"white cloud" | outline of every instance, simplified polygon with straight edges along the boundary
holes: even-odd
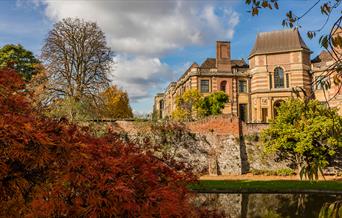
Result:
[[[190,1],[166,1],[162,0],[148,1],[81,1],[77,0],[69,1],[60,1],[40,0],[42,4],[46,6],[45,14],[51,19],[55,21],[67,17],[78,17],[97,22],[107,35],[108,40],[114,51],[142,55],[160,55],[178,48],[194,44],[200,44],[214,38],[223,39],[232,38],[234,29],[238,22],[238,14],[232,10],[224,8],[219,9],[212,5],[206,5],[202,2]]]
[[[161,63],[158,58],[140,57],[128,58],[128,57],[119,55],[115,59],[116,64],[114,68],[115,68],[112,74],[112,82],[125,89],[128,93],[130,98],[134,101],[148,97],[152,97],[150,91],[154,89],[159,89],[163,88],[168,81],[172,79],[173,71],[165,64]]]
[[[172,78],[172,72],[168,66],[160,61],[161,57],[175,50],[189,46],[211,43],[216,39],[223,40],[229,40],[233,38],[235,26],[239,23],[239,15],[231,9],[222,7],[222,2],[187,1],[183,0],[167,1],[163,0],[143,1],[133,0],[119,1],[99,1],[75,0],[71,1],[61,0],[27,0],[33,1],[35,6],[39,5],[45,7],[45,14],[50,20],[55,21],[68,17],[76,17],[91,21],[96,21],[101,28],[105,33],[109,44],[114,52],[118,55],[116,61],[118,62],[113,73],[114,77],[112,81],[127,90],[133,101],[135,100],[155,95],[150,90],[159,86],[165,86]],[[224,4],[228,7],[228,2]],[[216,3],[220,4],[218,8]]]

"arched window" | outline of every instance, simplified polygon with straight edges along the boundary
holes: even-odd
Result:
[[[226,86],[227,82],[226,81],[222,81],[220,84],[220,91],[226,92]]]
[[[284,88],[284,72],[282,68],[278,67],[276,69],[275,67],[274,74],[274,88]]]

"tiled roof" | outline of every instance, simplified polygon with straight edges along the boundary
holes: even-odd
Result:
[[[205,69],[216,68],[216,59],[214,58],[208,58],[201,64],[200,68]]]
[[[208,58],[201,64],[200,68],[205,69],[209,69],[216,68],[216,59],[214,58]],[[243,60],[245,59],[240,59],[242,60],[231,60],[232,67],[248,67],[247,63]]]
[[[240,67],[248,67],[248,64],[244,61],[246,60],[243,59],[239,60],[231,60],[231,64],[233,68],[235,66]]]
[[[274,53],[285,51],[290,51],[304,49],[310,51],[309,49],[301,37],[297,29],[285,29],[287,30],[283,30],[268,32],[263,32],[258,34],[256,40],[256,41],[252,50],[249,57],[253,56],[257,54]]]
[[[314,63],[325,62],[332,61],[333,59],[333,57],[328,53],[330,52],[324,51],[323,51],[310,62]]]

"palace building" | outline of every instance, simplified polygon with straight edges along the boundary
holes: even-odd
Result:
[[[333,80],[332,76],[328,77],[321,76],[334,62],[330,55],[326,52],[322,52],[319,56],[311,60],[309,55],[312,53],[303,40],[297,30],[288,29],[284,30],[260,33],[257,35],[256,40],[248,58],[249,64],[243,60],[236,60],[231,58],[230,42],[224,41],[217,41],[216,46],[216,58],[208,58],[200,65],[194,62],[178,80],[169,84],[164,93],[158,93],[155,97],[154,108],[154,112],[159,119],[171,117],[172,113],[176,107],[175,101],[176,96],[180,95],[189,89],[195,89],[205,96],[217,91],[224,91],[229,97],[229,101],[225,106],[223,110],[223,114],[230,114],[239,117],[242,121],[247,122],[266,123],[276,115],[276,109],[281,102],[294,95],[293,88],[299,88],[303,90],[308,94],[312,94],[320,101],[324,102],[329,99],[330,106],[338,108],[341,115],[342,113],[342,91],[332,81],[330,89],[326,90],[322,88],[320,80]]]

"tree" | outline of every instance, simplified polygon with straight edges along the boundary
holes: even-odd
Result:
[[[0,217],[7,217],[149,217],[195,217],[206,216],[196,210],[189,200],[191,196],[186,187],[189,182],[193,181],[194,177],[191,173],[182,171],[180,167],[176,169],[159,158],[154,157],[150,152],[143,152],[133,144],[127,144],[118,139],[117,135],[109,134],[100,138],[94,138],[83,129],[64,120],[57,121],[41,116],[34,111],[29,100],[29,93],[21,91],[25,85],[18,75],[12,70],[0,70]]]
[[[204,97],[199,104],[199,108],[200,114],[198,115],[205,116],[216,115],[221,114],[221,112],[225,105],[228,101],[228,96],[223,91],[219,91],[213,93],[208,96]]]
[[[50,103],[44,111],[47,116],[55,118],[65,118],[72,122],[81,122],[91,120],[97,118],[97,107],[95,106],[93,101],[85,96],[77,100],[73,97],[66,97],[62,99],[55,99],[51,105]]]
[[[276,153],[279,159],[288,159],[297,165],[301,179],[304,175],[311,179],[317,179],[319,171],[329,164],[329,160],[334,156],[337,151],[341,151],[342,147],[342,117],[338,115],[336,111],[325,106],[316,100],[311,100],[307,102],[297,99],[291,99],[281,104],[277,111],[278,115],[275,119],[271,121],[269,128],[262,131],[261,135],[261,139],[264,144],[265,153]]]
[[[221,113],[221,111],[224,107],[225,103],[228,102],[228,97],[225,93],[221,91],[215,92],[206,97],[202,96],[198,91],[193,89],[186,90],[181,96],[176,97],[176,108],[172,115],[173,119],[178,120],[184,121],[188,121],[192,120],[197,117],[197,118],[202,117],[213,115],[217,115]]]
[[[133,116],[132,110],[129,104],[129,99],[127,93],[121,90],[115,85],[113,85],[100,94],[101,101],[100,104],[100,112],[99,116],[106,118],[132,118]]]
[[[21,45],[20,44],[16,45],[10,44],[8,44],[0,48],[0,68],[10,68],[14,70],[19,73],[24,80],[27,81],[31,80],[32,76],[36,74],[38,71],[37,65],[38,67],[40,63],[41,62],[37,59],[36,59],[32,52],[27,50]]]
[[[85,20],[67,18],[57,22],[49,33],[42,50],[42,58],[46,67],[47,72],[47,76],[49,80],[49,95],[54,98],[72,98],[79,102],[83,96],[94,98],[109,85],[108,73],[110,72],[113,62],[113,55],[111,49],[107,46],[105,36],[96,23],[83,21]]]
[[[282,22],[283,27],[297,28],[301,28],[301,22],[310,11],[319,6],[323,19],[323,21],[318,28],[316,28],[307,32],[307,36],[311,39],[315,37],[320,33],[319,43],[330,55],[334,59],[334,63],[326,68],[322,76],[327,78],[332,77],[334,83],[338,86],[338,90],[342,90],[342,22],[342,15],[334,21],[333,25],[329,28],[328,32],[324,32],[324,28],[328,23],[329,19],[332,14],[336,13],[341,14],[339,7],[341,4],[342,0],[316,0],[300,15],[296,14],[294,10],[290,10],[286,13],[285,18]],[[246,4],[250,6],[251,8],[250,12],[253,16],[258,15],[260,10],[264,9],[268,9],[272,10],[274,8],[279,9],[278,0],[245,0]],[[330,88],[331,84],[330,80],[323,80],[316,79],[312,82],[313,84],[321,83],[325,90]],[[297,93],[304,90],[294,90],[295,93]],[[338,91],[336,95],[340,92]]]
[[[194,89],[188,89],[181,95],[176,97],[176,108],[172,115],[173,119],[187,121],[191,120],[195,117],[195,113],[196,113],[202,97],[198,91]]]

